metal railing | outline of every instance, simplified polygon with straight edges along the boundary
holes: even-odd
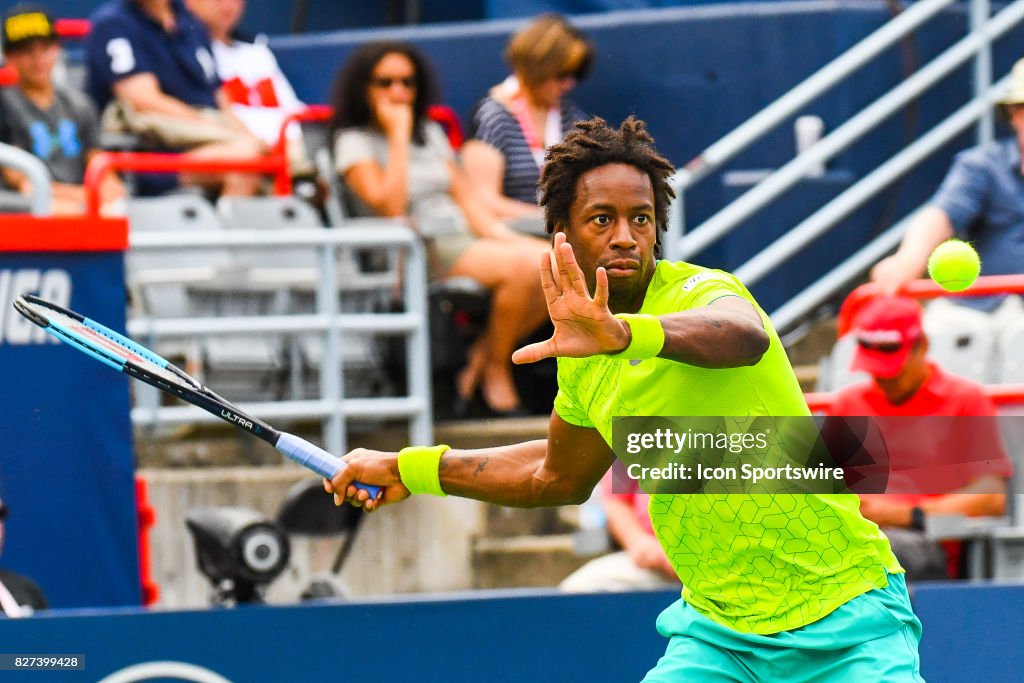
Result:
[[[52,199],[52,181],[49,171],[43,162],[37,157],[19,148],[0,142],[0,166],[5,166],[24,173],[32,185],[32,193],[29,199],[31,213],[36,216],[47,216],[51,215]]]
[[[299,314],[162,319],[140,316],[128,321],[128,334],[148,344],[161,340],[248,334],[319,332],[324,334],[324,351],[320,369],[320,398],[313,400],[283,400],[240,404],[243,408],[266,420],[320,418],[324,421],[324,447],[333,454],[346,452],[346,417],[409,417],[411,443],[432,444],[432,415],[427,318],[427,279],[425,250],[419,237],[408,227],[395,222],[373,221],[372,227],[353,226],[342,229],[237,230],[190,233],[177,231],[132,233],[129,248],[143,252],[230,247],[234,250],[310,247],[319,250],[316,313]],[[404,313],[347,313],[339,310],[339,273],[337,253],[341,248],[392,247],[404,251],[402,283]],[[344,398],[341,353],[346,333],[404,334],[408,395],[400,397]],[[162,406],[153,401],[134,407],[130,416],[136,426],[208,422],[217,422],[217,418],[194,406]]]
[[[1006,84],[1006,79],[992,86],[990,47],[995,40],[1024,20],[1024,0],[1015,1],[990,18],[988,0],[971,0],[971,32],[898,85],[694,229],[685,235],[685,194],[688,189],[711,174],[800,109],[951,4],[951,0],[924,0],[916,3],[711,146],[674,175],[673,184],[677,197],[670,215],[665,254],[672,259],[687,259],[721,238],[753,214],[804,178],[809,172],[834,157],[969,59],[974,58],[974,99],[887,162],[828,203],[734,272],[750,286],[917,164],[971,124],[977,122],[979,140],[991,139],[992,103]],[[898,243],[900,231],[893,227],[814,285],[813,294],[803,293],[771,316],[779,329],[789,326],[864,269],[870,257],[877,259]]]

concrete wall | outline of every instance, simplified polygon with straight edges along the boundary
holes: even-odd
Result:
[[[403,592],[459,590],[473,588],[472,542],[484,522],[484,505],[472,500],[419,497],[366,517],[341,577],[354,596]],[[274,518],[291,485],[310,476],[307,471],[286,464],[280,467],[183,469],[142,469],[138,473],[149,482],[150,503],[156,512],[156,522],[150,536],[154,580],[160,585],[159,608],[201,607],[208,604],[209,584],[197,568],[192,542],[183,520],[189,508],[224,505],[248,506]],[[312,574],[329,570],[339,543],[333,539],[301,539],[292,537],[292,566],[273,585],[267,597],[271,603],[294,603]]]

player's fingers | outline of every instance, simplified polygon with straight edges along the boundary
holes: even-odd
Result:
[[[560,293],[554,274],[553,255],[551,251],[545,251],[541,258],[540,269],[539,267],[542,287],[546,302],[549,306],[557,299]]]
[[[609,294],[609,283],[607,273],[604,267],[599,267],[596,272],[596,280],[595,293],[593,301],[596,306],[603,308],[607,307]]]
[[[556,269],[556,278],[559,288],[563,293],[571,290],[573,286],[568,267],[565,254],[565,241],[564,236],[560,233],[556,235],[556,242],[553,251],[555,257]],[[568,248],[571,254],[571,247]]]
[[[580,296],[589,296],[587,290],[585,278],[583,273],[576,260],[571,245],[563,244],[559,248],[562,259],[567,280],[573,291]]]
[[[556,355],[556,346],[553,338],[542,342],[533,343],[519,349],[514,352],[511,359],[514,364],[523,364],[532,363]]]
[[[323,484],[324,488],[327,493],[334,493],[334,489],[332,484],[330,480],[325,477],[323,480]]]

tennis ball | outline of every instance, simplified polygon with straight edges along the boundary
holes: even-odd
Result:
[[[971,286],[976,280],[980,273],[981,265],[979,255],[969,243],[955,239],[950,239],[935,248],[928,259],[928,273],[932,280],[945,290],[956,292],[964,290]]]

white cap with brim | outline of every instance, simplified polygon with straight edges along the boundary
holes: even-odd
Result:
[[[1014,64],[1011,74],[1011,83],[1008,90],[996,103],[1000,105],[1009,105],[1024,104],[1024,59],[1020,59]]]

